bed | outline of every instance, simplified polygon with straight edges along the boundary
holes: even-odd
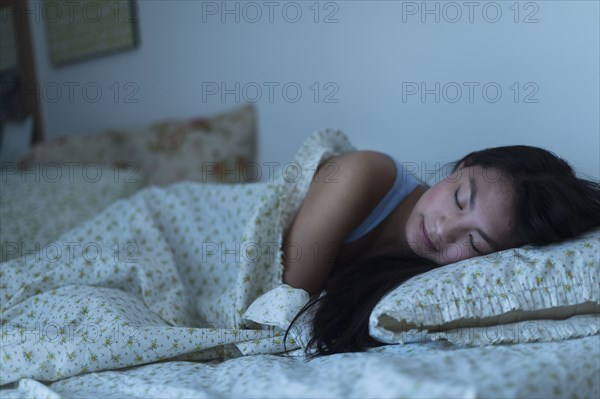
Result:
[[[291,319],[308,299],[307,293],[281,283],[280,245],[282,235],[297,210],[311,177],[295,178],[283,174],[273,182],[255,182],[242,170],[255,161],[255,110],[250,105],[215,117],[157,124],[142,132],[109,132],[84,138],[67,138],[52,145],[38,146],[17,165],[8,165],[2,170],[1,213],[1,262],[2,333],[0,385],[2,397],[105,397],[316,397],[597,398],[600,394],[600,310],[599,266],[600,229],[565,243],[542,249],[527,247],[473,259],[420,275],[386,295],[374,309],[370,322],[370,334],[386,344],[362,353],[348,353],[307,360],[303,351],[309,335],[306,316],[293,328],[284,345],[283,334]],[[333,155],[354,149],[340,131],[326,129],[310,135],[293,160],[300,167],[310,168]]]

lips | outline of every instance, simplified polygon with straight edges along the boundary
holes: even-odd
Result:
[[[424,220],[421,220],[420,226],[421,234],[423,241],[428,249],[434,251],[437,249],[429,237],[424,225]]]

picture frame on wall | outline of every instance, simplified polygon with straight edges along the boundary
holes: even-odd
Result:
[[[124,51],[135,49],[139,44],[137,1],[133,0],[79,0],[75,2],[60,2],[53,0],[44,0],[42,4],[42,13],[46,25],[48,48],[51,62],[55,67],[83,61]]]

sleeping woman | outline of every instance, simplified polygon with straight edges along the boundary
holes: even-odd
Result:
[[[578,178],[568,163],[548,151],[535,147],[519,145],[490,148],[470,153],[455,163],[453,174],[431,187],[427,187],[405,172],[402,164],[382,153],[371,151],[356,151],[331,158],[318,169],[300,208],[284,239],[284,283],[307,291],[312,297],[292,322],[292,326],[301,314],[316,306],[311,325],[311,337],[305,354],[310,357],[361,350],[382,344],[369,336],[368,323],[371,312],[383,295],[410,278],[438,267],[465,259],[527,244],[540,245],[555,243],[575,236],[600,224],[600,183]],[[310,355],[308,349],[314,345],[315,353]],[[331,180],[331,170],[335,170],[335,177]]]

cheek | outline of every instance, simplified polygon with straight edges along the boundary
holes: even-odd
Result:
[[[404,227],[405,241],[410,244],[412,243],[416,243],[417,237],[417,231],[419,223],[420,217],[417,211],[416,206],[411,212],[408,218]]]
[[[443,189],[445,188],[439,184],[427,190],[421,197],[415,208],[422,214],[426,214],[431,213],[436,210],[444,197],[447,190]]]
[[[474,255],[470,249],[466,245],[462,246],[457,243],[448,246],[443,249],[439,255],[440,262],[443,264],[447,264],[454,263],[473,257]]]

